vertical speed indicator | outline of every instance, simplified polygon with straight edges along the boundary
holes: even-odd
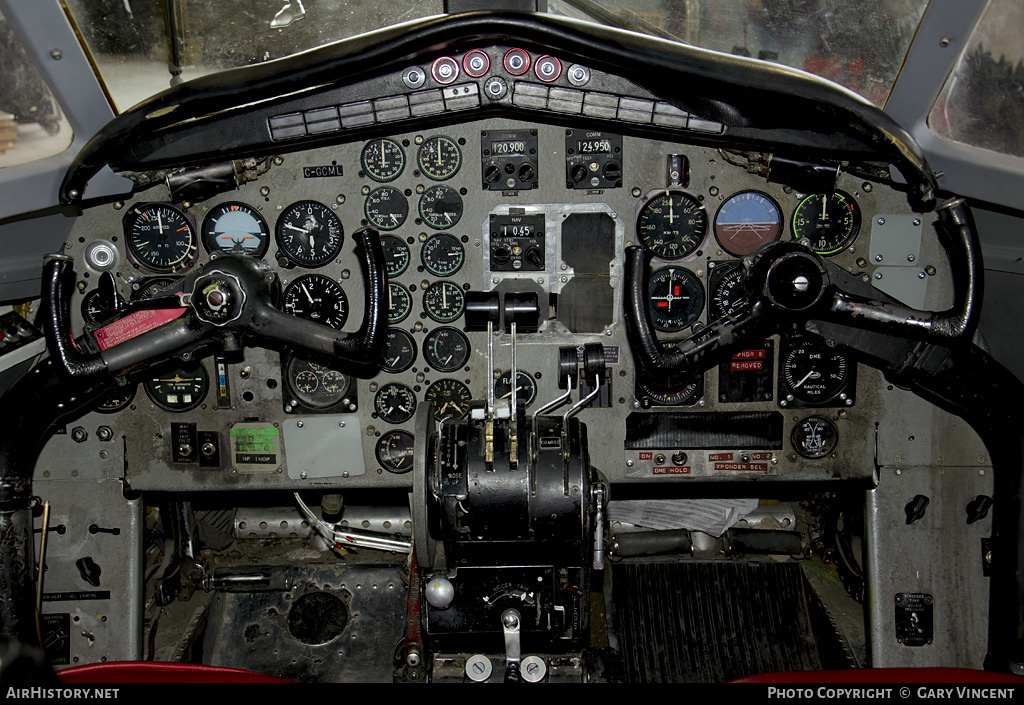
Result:
[[[803,199],[795,209],[792,220],[792,228],[794,239],[807,241],[814,252],[826,256],[838,254],[855,241],[861,226],[861,215],[859,207],[850,195],[841,191],[836,191],[830,194],[812,194]]]

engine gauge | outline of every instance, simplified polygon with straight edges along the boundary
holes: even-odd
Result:
[[[320,274],[309,274],[297,278],[288,285],[283,295],[283,309],[288,313],[341,330],[348,318],[348,301],[342,286],[328,277]]]
[[[470,391],[464,383],[453,379],[442,379],[430,385],[425,393],[424,399],[431,405],[436,419],[462,418],[468,412],[472,398]]]
[[[95,409],[98,412],[108,414],[118,412],[129,406],[133,400],[137,392],[137,384],[133,384],[123,387],[118,386],[101,398]]]
[[[361,154],[361,167],[367,176],[377,182],[391,182],[400,176],[404,169],[406,157],[403,149],[397,142],[386,138],[379,138],[368,142],[364,147]]]
[[[794,239],[806,239],[814,252],[823,255],[836,255],[850,245],[858,235],[861,224],[861,213],[854,199],[848,193],[837,191],[830,194],[812,194],[803,199],[794,211],[792,219],[792,228]]]
[[[171,412],[182,412],[191,410],[203,403],[209,388],[208,375],[204,366],[199,362],[198,364],[175,368],[166,368],[162,371],[153,373],[143,381],[143,386],[147,394],[156,406]]]
[[[130,299],[134,301],[148,300],[173,294],[173,285],[179,280],[169,277],[152,277],[133,284],[133,289]]]
[[[184,270],[193,263],[197,247],[196,238],[193,226],[184,212],[169,204],[151,203],[134,207],[125,215],[124,224],[129,253],[137,264],[157,272],[172,272]]]
[[[440,181],[452,178],[459,171],[462,161],[461,150],[455,141],[445,136],[437,136],[425,140],[419,149],[417,156],[417,164],[422,174],[431,180]]]
[[[423,306],[426,313],[433,320],[440,323],[452,323],[462,315],[465,309],[465,297],[462,289],[451,281],[440,281],[430,285],[423,294]]]
[[[820,405],[825,404],[839,396],[848,385],[851,366],[846,357],[840,352],[821,343],[809,340],[798,340],[788,344],[780,359],[780,384],[786,389],[786,401],[798,400],[807,404]]]
[[[301,266],[313,268],[322,266],[334,260],[341,251],[344,236],[342,224],[332,209],[318,202],[309,200],[297,202],[285,208],[277,222],[276,229],[276,241],[282,252],[289,260]]]
[[[707,235],[708,217],[704,206],[695,194],[679,189],[664,189],[650,192],[638,212],[636,230],[638,238],[643,246],[662,259],[674,260],[688,257],[698,250]]]
[[[533,376],[521,370],[516,371],[516,389],[517,399],[523,400],[526,407],[530,406],[537,397],[537,386]],[[497,400],[511,399],[512,388],[510,371],[506,371],[494,382],[494,395]]]
[[[326,409],[345,402],[348,397],[351,386],[351,379],[339,371],[331,368],[324,364],[293,355],[286,364],[284,376],[288,391],[294,400],[308,407],[316,409]]]
[[[440,327],[430,332],[425,338],[423,344],[423,353],[426,364],[437,371],[451,373],[463,367],[469,358],[471,348],[468,339],[462,332],[450,327]]]
[[[364,211],[367,221],[380,230],[389,231],[399,228],[406,220],[409,210],[409,204],[404,194],[397,188],[386,186],[375,189],[369,193],[364,204]]]
[[[694,323],[703,311],[706,297],[704,286],[693,272],[682,267],[670,266],[652,272],[648,284],[648,305],[654,327],[658,330],[666,332],[677,332]]]
[[[821,416],[810,416],[797,423],[792,432],[791,441],[795,450],[804,457],[814,459],[825,457],[832,453],[838,444],[839,437],[838,430],[831,420]]]
[[[411,314],[412,304],[411,295],[403,286],[392,282],[389,285],[389,299],[388,322],[390,326],[404,321]]]
[[[116,309],[109,306],[109,301],[104,302],[104,292],[99,289],[94,289],[86,294],[83,298],[81,306],[82,317],[87,323],[96,324],[106,321],[118,313]]]
[[[393,278],[397,277],[407,271],[411,258],[410,250],[407,244],[399,238],[393,235],[382,235],[381,242],[385,257],[386,271],[388,277]]]
[[[465,250],[458,238],[446,233],[440,233],[429,238],[421,248],[421,261],[425,269],[431,274],[441,277],[450,277],[459,271],[465,262]]]
[[[389,383],[380,387],[374,399],[374,408],[378,416],[385,421],[392,424],[404,423],[413,417],[416,409],[416,398],[413,390],[403,384],[397,383]]]
[[[737,262],[730,262],[714,267],[711,275],[709,309],[709,321],[717,320],[737,309],[745,299],[743,288],[743,273],[742,266]]]
[[[715,217],[714,230],[716,238],[723,250],[735,256],[741,257],[751,253],[764,244],[776,241],[780,238],[782,230],[782,213],[777,203],[767,195],[756,191],[745,191],[733,195],[722,204]]]
[[[407,431],[396,429],[384,433],[378,441],[375,452],[378,463],[387,471],[398,474],[406,473],[413,469],[414,451],[414,436]]]
[[[201,228],[202,242],[208,253],[221,253],[246,254],[257,257],[263,257],[269,248],[270,238],[268,225],[260,213],[247,204],[238,202],[228,202],[214,206],[205,217]]]
[[[411,368],[417,357],[417,351],[416,344],[409,333],[400,329],[390,328],[387,335],[387,345],[381,366],[383,371],[391,373],[399,373]]]
[[[455,189],[444,185],[438,185],[425,190],[419,201],[419,213],[423,222],[430,227],[437,230],[444,230],[454,227],[459,221],[463,214],[463,202],[461,197]]]

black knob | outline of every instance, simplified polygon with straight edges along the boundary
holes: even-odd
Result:
[[[536,171],[534,166],[529,163],[524,163],[519,167],[518,174],[519,180],[523,182],[533,182],[536,176]]]
[[[605,357],[604,348],[601,343],[587,343],[584,348],[584,365],[585,377],[588,383],[596,377],[603,380],[605,369]]]
[[[491,261],[492,265],[505,265],[509,262],[510,256],[510,251],[505,247],[495,247],[492,252]]]
[[[539,268],[543,267],[543,255],[540,249],[536,247],[529,247],[525,254],[525,258],[528,263],[534,267]]]
[[[609,162],[605,164],[602,172],[605,180],[612,181],[618,181],[622,175],[622,170],[620,164],[616,162]]]
[[[585,166],[580,164],[578,164],[571,167],[570,172],[570,178],[575,183],[580,183],[587,177],[587,170]]]
[[[930,502],[928,497],[918,494],[912,500],[905,505],[906,524],[909,525],[924,517],[926,508]]]
[[[489,164],[484,171],[484,180],[488,183],[495,183],[501,178],[502,174],[500,167],[494,164]]]

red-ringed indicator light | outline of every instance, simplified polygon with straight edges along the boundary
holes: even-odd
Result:
[[[458,78],[459,72],[459,66],[457,62],[450,57],[439,57],[432,65],[431,71],[434,80],[443,85],[447,85],[452,83]]]
[[[552,56],[546,55],[539,58],[534,67],[534,72],[538,79],[544,82],[549,83],[558,79],[562,72],[562,64],[558,59]]]
[[[469,76],[475,78],[481,77],[487,73],[490,67],[490,58],[486,53],[480,50],[474,50],[467,53],[463,58],[462,64],[464,72]]]
[[[503,58],[503,64],[506,71],[510,74],[516,76],[524,74],[529,69],[531,62],[530,55],[523,49],[516,48],[508,51]]]

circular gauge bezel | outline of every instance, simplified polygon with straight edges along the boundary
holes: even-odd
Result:
[[[719,246],[726,252],[734,256],[742,257],[750,254],[764,244],[777,241],[781,238],[784,228],[783,212],[777,201],[765,193],[754,190],[745,190],[732,195],[719,206],[714,219],[713,230]],[[774,209],[773,222],[759,222],[719,223],[720,219],[740,201],[759,204],[755,207],[767,213]],[[736,231],[730,235],[724,231],[729,226],[736,226]],[[740,247],[734,242],[737,237],[742,237]]]
[[[422,264],[425,270],[436,277],[450,277],[460,271],[465,261],[465,249],[462,242],[456,237],[448,233],[439,233],[430,237],[422,246],[420,254]]]
[[[99,413],[108,414],[116,413],[130,406],[136,395],[138,388],[138,384],[131,384],[124,387],[118,386],[102,397],[96,404],[94,410]]]
[[[832,454],[838,444],[839,438],[838,428],[831,420],[825,417],[816,415],[802,418],[794,425],[791,435],[791,444],[798,454],[809,459],[819,459],[824,458]],[[831,439],[824,439],[821,445],[815,450],[808,451],[801,439],[807,437],[808,431],[806,427],[808,423],[813,423],[824,429],[831,435]]]
[[[430,404],[434,411],[435,420],[463,418],[468,413],[472,399],[472,394],[466,384],[458,380],[450,378],[443,378],[430,385],[425,392],[424,401]],[[453,400],[462,404],[465,408],[455,405],[456,414],[446,413]],[[439,405],[441,401],[445,401],[443,405]],[[438,394],[445,394],[439,398]]]
[[[636,217],[636,236],[641,245],[661,259],[675,261],[693,257],[700,250],[708,235],[708,217],[707,210],[697,194],[680,188],[669,188],[650,191],[638,205]],[[670,230],[658,220],[667,220],[673,229],[675,219],[681,220],[678,229]],[[668,214],[663,216],[661,209],[666,200],[670,206]],[[674,204],[678,198],[681,209],[677,215]],[[691,222],[684,225],[683,214],[687,214]]]
[[[83,319],[86,323],[96,325],[110,320],[118,311],[104,308],[97,303],[103,293],[98,289],[92,289],[83,296],[81,304],[81,314]]]
[[[380,239],[385,256],[386,273],[389,278],[394,278],[399,276],[406,272],[411,261],[411,252],[409,247],[403,239],[393,235],[382,235]]]
[[[300,276],[289,283],[285,289],[282,299],[282,309],[292,315],[341,330],[347,321],[349,310],[348,299],[341,284],[325,275],[313,273]]]
[[[157,407],[173,413],[180,413],[189,411],[199,407],[204,402],[209,390],[209,375],[203,363],[193,363],[195,364],[173,368],[165,368],[164,371],[150,376],[141,383],[148,397]],[[167,375],[172,375],[181,381],[189,381],[185,378],[180,375],[196,375],[193,380],[198,381],[201,388],[189,402],[181,403],[170,402],[166,401],[166,395],[158,397],[158,392],[154,390],[154,385],[167,379]]]
[[[679,332],[696,322],[704,310],[706,299],[706,292],[703,284],[693,272],[681,266],[670,265],[652,272],[648,280],[647,291],[648,306],[655,329],[664,332]],[[668,291],[666,296],[660,296],[661,292],[655,289],[663,284],[666,275],[670,282],[678,280],[684,286],[689,294],[685,296]],[[663,301],[670,310],[673,302],[686,300],[685,308],[677,315],[667,315],[656,305]]]
[[[416,342],[408,332],[397,328],[389,328],[387,335],[386,347],[381,364],[382,371],[394,374],[403,372],[411,367],[416,361],[418,354]],[[393,359],[391,355],[395,348],[395,341],[398,337],[404,342],[409,352],[404,356],[399,352]],[[392,365],[387,362],[392,359],[396,360]]]
[[[419,147],[417,154],[417,165],[421,173],[430,180],[437,181],[447,180],[455,176],[461,168],[462,162],[462,153],[456,140],[442,135],[427,138]]]
[[[860,208],[855,199],[844,191],[837,190],[830,194],[811,194],[802,199],[794,210],[791,220],[791,227],[794,240],[806,240],[814,252],[823,256],[832,256],[840,253],[853,244],[860,232],[862,218]],[[820,232],[822,220],[819,215],[824,196],[828,196],[830,203],[838,204],[843,217],[835,218],[835,209],[830,209],[824,222],[831,228],[839,228],[838,234],[824,233],[815,239],[815,235]],[[813,213],[813,221],[798,223],[800,213],[806,208]],[[846,205],[849,205],[849,215],[846,214]]]
[[[344,243],[344,230],[341,222],[336,213],[329,207],[317,201],[309,200],[302,200],[289,205],[280,213],[275,228],[275,236],[276,242],[282,253],[287,259],[296,264],[308,268],[316,268],[330,264],[340,253]],[[308,233],[309,229],[299,227],[290,221],[299,216],[305,208],[307,217],[314,218],[318,231],[326,229],[326,247],[322,247],[315,241],[310,255],[303,255],[300,250],[305,245],[299,245],[296,250],[296,236],[292,234],[293,229]]]
[[[171,293],[171,286],[177,282],[177,279],[169,277],[151,277],[137,282],[132,284],[132,291],[130,295],[130,301],[136,301],[147,300],[158,297],[156,295],[165,296]],[[134,288],[136,283],[138,284],[138,288]]]
[[[409,213],[409,204],[407,198],[400,189],[390,186],[382,186],[375,189],[368,194],[364,202],[364,214],[368,222],[377,229],[384,231],[392,231],[397,229],[405,223]]]
[[[401,145],[393,140],[386,138],[380,138],[368,141],[362,150],[360,160],[362,171],[371,179],[379,183],[388,183],[398,178],[404,170],[406,158],[405,152]],[[375,145],[379,145],[381,156],[385,163],[383,169],[378,169],[377,161],[372,159],[367,155]],[[390,152],[392,156],[398,157],[394,167],[386,163],[386,152]]]
[[[166,203],[146,203],[132,207],[125,215],[123,221],[123,228],[129,256],[135,264],[156,273],[178,272],[189,268],[195,261],[198,245],[194,226],[190,216],[176,206]],[[143,243],[140,239],[140,229],[146,227],[153,222],[152,213],[156,213],[156,221],[162,232],[164,215],[175,224],[168,224],[177,233],[185,232],[174,241],[170,257],[157,259],[144,252]]]
[[[436,230],[447,230],[453,227],[460,221],[464,211],[464,206],[461,195],[452,187],[441,184],[426,189],[419,199],[418,212],[423,223]],[[454,219],[445,212],[448,217],[447,222],[440,222],[438,213],[430,209],[429,204],[437,202],[446,196],[455,198],[453,203],[457,202],[454,213]]]
[[[258,258],[262,258],[269,248],[271,237],[268,224],[263,216],[253,207],[241,202],[230,201],[213,206],[205,216],[201,228],[201,237],[204,247],[209,254],[244,254]],[[218,221],[233,213],[240,213],[250,218],[258,226],[258,232],[243,231],[242,241],[251,238],[259,240],[254,248],[246,248],[232,238],[232,246],[225,248],[217,242],[219,235],[214,229]]]
[[[296,355],[292,355],[285,366],[285,383],[292,398],[306,407],[313,409],[329,409],[346,401],[352,386],[352,378],[345,374],[324,364]],[[328,378],[333,379],[336,389],[331,389]],[[309,382],[299,382],[300,377]],[[313,383],[313,387],[308,389],[309,383]],[[340,385],[336,381],[340,377]]]
[[[472,349],[467,336],[457,329],[450,327],[439,327],[429,332],[425,337],[423,343],[423,354],[425,364],[437,371],[447,373],[455,372],[463,367],[469,360]],[[446,361],[441,360],[437,346],[442,342],[446,345],[457,346],[460,342],[462,346],[461,355],[457,347],[452,350],[445,349],[444,353],[450,353]],[[446,337],[456,342],[443,341]]]
[[[744,300],[746,296],[741,296],[735,301],[730,302],[729,308],[725,309],[722,300],[726,293],[733,293],[737,292],[736,286],[742,293],[743,273],[742,266],[737,262],[727,262],[719,264],[711,269],[710,288],[708,299],[708,322],[718,320],[735,309],[740,302]]]
[[[374,398],[374,410],[378,417],[387,423],[396,424],[404,423],[414,417],[417,403],[414,391],[406,385],[398,382],[390,382],[380,387]],[[391,413],[384,413],[383,407],[386,397],[392,393],[403,395],[411,404],[410,408],[398,414]]]
[[[699,374],[690,381],[682,385],[673,385],[671,391],[665,392],[656,390],[644,379],[639,379],[637,385],[640,392],[646,396],[651,403],[660,406],[687,406],[695,402],[703,394],[703,377]]]
[[[449,280],[442,280],[428,286],[423,295],[423,307],[426,315],[436,322],[444,324],[450,324],[462,316],[465,310],[465,296],[462,288]],[[456,308],[458,313],[442,313],[443,309],[436,308],[437,302],[434,296],[442,296],[433,293],[440,290],[446,290],[457,301]]]
[[[779,361],[779,373],[781,382],[788,394],[793,398],[806,404],[821,405],[827,404],[838,397],[846,388],[850,381],[851,369],[851,361],[839,350],[811,340],[804,339],[794,341],[788,344]]]
[[[409,291],[401,285],[393,282],[389,282],[389,297],[388,320],[389,325],[398,324],[405,320],[410,314],[412,310],[412,297]],[[396,310],[396,302],[400,304]]]
[[[522,370],[517,370],[516,374],[517,392],[517,399],[523,400],[526,408],[530,407],[536,399],[537,393],[537,383],[532,375]],[[507,398],[511,401],[511,377],[510,370],[505,370],[494,383],[494,395],[496,400]]]
[[[378,463],[383,469],[395,474],[404,474],[409,472],[414,468],[413,455],[415,440],[413,434],[401,429],[393,429],[382,434],[376,445],[375,456]],[[402,443],[400,450],[403,454],[398,464],[389,456],[396,441]],[[410,461],[408,467],[401,469],[400,464],[405,462],[407,457]]]

